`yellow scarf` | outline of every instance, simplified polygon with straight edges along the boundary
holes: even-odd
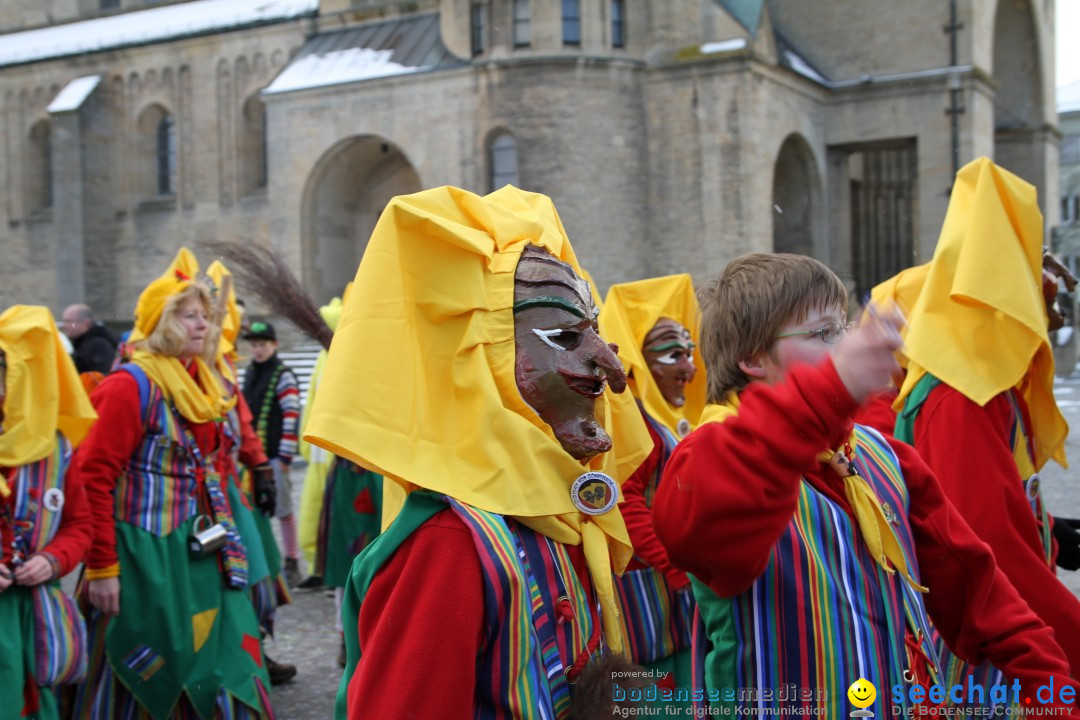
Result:
[[[896,403],[898,408],[925,373],[930,373],[981,406],[1006,390],[1016,388],[1030,411],[1037,470],[1050,458],[1066,467],[1064,443],[1069,429],[1053,397],[1054,360],[1047,329],[1047,316],[1041,290],[1043,225],[1034,187],[983,157],[968,164],[958,173],[937,247],[909,316],[904,351],[909,361],[907,376]]]
[[[602,606],[607,644],[618,652],[623,646],[611,576],[612,567],[621,572],[633,551],[619,509],[597,516],[583,516],[571,501],[571,485],[584,471],[601,470],[620,482],[647,457],[650,447],[648,432],[632,401],[616,423],[608,395],[597,401],[597,416],[621,450],[617,458],[607,452],[584,466],[562,449],[550,428],[522,398],[515,381],[514,279],[519,257],[526,244],[537,244],[577,269],[577,260],[550,198],[508,186],[485,197],[449,186],[394,198],[383,213],[368,244],[340,320],[303,439],[380,473],[407,491],[425,487],[481,509],[509,516],[561,543],[581,545]]]
[[[854,514],[863,539],[873,558],[886,573],[893,574],[898,570],[917,591],[924,592],[929,590],[916,582],[911,574],[902,549],[877,495],[863,478],[857,474],[846,475],[835,463],[835,458],[841,451],[826,450],[818,455],[818,460],[831,466],[843,482],[845,495]],[[701,424],[709,422],[723,422],[737,415],[740,404],[738,394],[732,390],[721,404],[708,405],[702,413]],[[853,454],[856,448],[856,440],[853,435],[848,442]]]
[[[167,401],[171,403],[183,417],[193,423],[204,423],[222,418],[237,403],[236,396],[225,399],[223,388],[211,369],[201,358],[195,358],[196,376],[192,376],[178,358],[137,350],[131,358],[162,391]]]
[[[15,305],[0,314],[0,347],[5,355],[6,370],[5,375],[6,394],[3,403],[4,418],[0,426],[0,466],[16,468],[39,460],[52,452],[59,430],[75,448],[79,445],[97,417],[73,363],[60,342],[59,333],[50,311],[44,307]],[[8,496],[11,490],[0,474],[0,496]]]
[[[667,317],[683,325],[696,343],[699,337],[699,310],[690,275],[682,274],[614,285],[609,290],[599,318],[599,323],[604,339],[619,345],[619,356],[631,377],[630,386],[633,393],[641,402],[648,414],[678,436],[679,421],[687,421],[692,429],[697,423],[706,399],[706,374],[698,352],[693,355],[697,373],[685,390],[686,402],[683,407],[674,407],[665,400],[653,377],[642,350],[643,340],[660,318]]]

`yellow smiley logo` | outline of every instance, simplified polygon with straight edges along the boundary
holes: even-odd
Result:
[[[865,708],[871,705],[876,699],[876,687],[866,679],[860,678],[849,687],[847,695],[851,704],[858,708]]]

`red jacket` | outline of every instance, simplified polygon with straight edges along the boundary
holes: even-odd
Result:
[[[473,720],[478,660],[483,645],[485,588],[479,557],[470,531],[451,509],[436,513],[408,537],[373,578],[359,611],[358,628],[362,660],[348,683],[348,720],[368,719]],[[579,577],[588,577],[582,546],[564,546]],[[560,646],[560,655],[566,658],[569,652]]]
[[[659,464],[662,453],[662,440],[650,424],[646,422],[653,444],[652,452],[638,469],[622,486],[624,502],[618,506],[625,522],[634,552],[634,557],[628,565],[627,570],[637,569],[645,564],[662,572],[673,589],[680,589],[689,585],[689,579],[685,573],[671,564],[667,551],[656,536],[651,508],[646,504],[645,491]]]
[[[739,415],[724,422],[704,424],[679,444],[669,461],[652,508],[657,532],[675,565],[695,574],[722,598],[746,591],[766,567],[773,547],[796,510],[800,483],[803,478],[842,507],[848,508],[840,479],[816,458],[823,449],[838,447],[849,431],[857,405],[837,375],[830,359],[818,366],[793,367],[785,382],[774,387],[757,382],[741,394]],[[932,472],[910,446],[890,438],[910,492],[910,519],[922,581],[931,591],[924,597],[929,615],[951,648],[962,658],[978,663],[987,658],[1030,693],[1053,678],[1056,687],[1070,684],[1068,662],[1053,640],[1053,632],[1032,612],[996,565],[992,555],[946,498]]]
[[[1034,612],[1054,631],[1055,639],[1070,661],[1073,677],[1080,677],[1080,602],[1066,586],[1057,579],[1054,568],[1047,565],[1038,524],[1028,502],[1013,456],[1011,440],[1012,409],[1005,395],[1000,393],[982,407],[947,385],[940,384],[931,391],[916,419],[914,427],[914,446],[937,478],[945,494],[978,536],[991,547],[999,566]],[[1020,400],[1025,423],[1030,427],[1023,404]]]

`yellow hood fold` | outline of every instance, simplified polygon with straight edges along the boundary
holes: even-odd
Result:
[[[97,417],[73,363],[65,351],[51,312],[45,307],[15,305],[9,308],[0,317],[0,345],[6,360],[6,396],[3,403],[4,416],[0,438],[0,466],[17,467],[39,460],[52,452],[58,430],[75,446],[79,445]]]
[[[604,622],[613,649],[623,645],[607,615],[617,615],[609,577],[612,564],[620,572],[633,553],[619,509],[597,516],[585,516],[572,504],[570,492],[574,480],[587,470],[603,471],[620,481],[648,455],[650,442],[639,412],[615,424],[608,394],[597,401],[597,416],[621,451],[619,464],[613,452],[600,455],[585,466],[564,451],[551,430],[521,396],[515,381],[514,282],[518,259],[527,244],[539,245],[580,272],[578,262],[551,199],[509,186],[483,197],[449,186],[392,199],[376,225],[343,308],[304,439],[384,475],[407,490],[422,488],[446,494],[477,508],[514,517],[530,527],[563,543],[583,544],[592,577],[607,611]]]
[[[1051,458],[1065,467],[1064,441],[1069,429],[1053,398],[1054,359],[1047,329],[1047,316],[1041,290],[1043,224],[1034,186],[982,157],[959,170],[933,260],[928,264],[921,290],[909,312],[904,352],[909,362],[908,373],[897,402],[901,404],[924,374],[930,373],[982,406],[1003,391],[1015,388],[1022,395],[1030,412],[1037,469]],[[917,267],[909,279],[918,280]]]

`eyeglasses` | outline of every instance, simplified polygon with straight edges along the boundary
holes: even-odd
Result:
[[[847,323],[829,323],[817,329],[781,334],[775,337],[778,339],[788,337],[803,336],[818,336],[824,343],[831,344],[835,344],[847,332],[855,326],[854,322]]]

